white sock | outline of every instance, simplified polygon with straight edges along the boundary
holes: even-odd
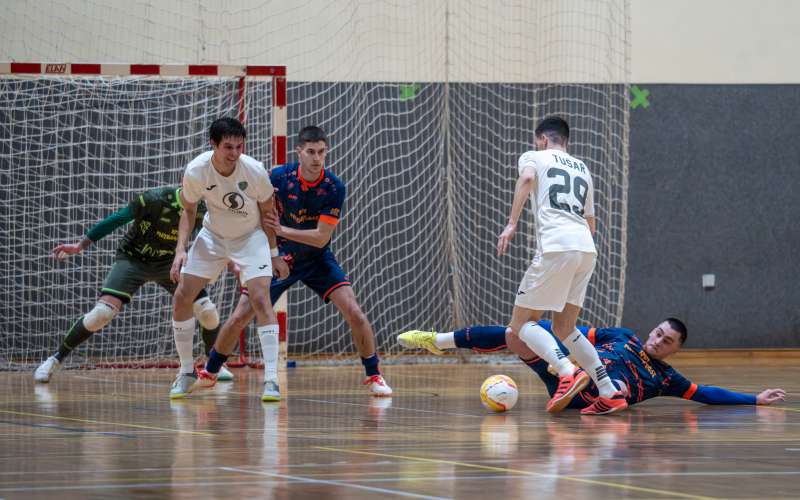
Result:
[[[272,324],[257,327],[257,331],[261,344],[264,367],[264,381],[278,381],[278,376],[277,372],[278,366],[279,342],[278,338],[279,330],[279,324]]]
[[[603,397],[608,397],[612,396],[616,389],[608,375],[605,368],[600,359],[595,348],[583,334],[579,330],[575,329],[567,338],[564,343],[581,366],[590,376],[598,388],[599,395]]]
[[[435,340],[434,342],[437,348],[442,349],[452,349],[456,348],[454,337],[454,332],[448,332],[446,333],[437,333],[435,336]]]
[[[193,373],[194,369],[193,346],[193,337],[195,329],[195,318],[193,317],[184,321],[173,321],[173,326],[174,340],[180,363],[180,373],[184,374]]]
[[[558,345],[554,337],[546,330],[534,322],[529,322],[524,324],[519,334],[520,339],[524,341],[535,353],[555,368],[558,372],[559,376],[569,376],[573,374],[575,366],[561,350]]]

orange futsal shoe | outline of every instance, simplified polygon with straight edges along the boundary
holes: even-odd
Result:
[[[190,393],[200,389],[209,389],[215,386],[217,381],[217,374],[208,373],[204,368],[197,373],[197,379],[191,387],[189,391]]]
[[[568,406],[574,397],[584,389],[589,383],[590,379],[587,373],[581,368],[576,368],[571,376],[560,377],[558,388],[546,406],[546,411],[550,413],[556,413],[561,411]]]
[[[580,411],[582,415],[602,415],[614,413],[626,409],[628,405],[624,396],[621,391],[617,391],[609,398],[599,397],[589,406]]]

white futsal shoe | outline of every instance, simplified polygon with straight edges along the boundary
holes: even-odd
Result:
[[[277,381],[271,380],[265,380],[264,385],[264,390],[260,401],[267,402],[275,402],[280,401],[281,397],[279,387]]]
[[[197,380],[197,376],[194,372],[189,374],[178,374],[170,390],[170,399],[178,399],[186,397],[191,390],[192,386]]]
[[[386,397],[391,396],[393,392],[386,382],[384,378],[380,375],[375,375],[368,377],[364,380],[363,385],[367,386],[369,390],[374,396],[379,397]]]
[[[60,367],[60,363],[55,356],[51,356],[38,366],[34,373],[34,381],[40,383],[48,383],[50,380],[54,372]]]
[[[222,382],[228,382],[234,380],[234,376],[232,372],[227,369],[223,364],[218,372],[217,381]]]

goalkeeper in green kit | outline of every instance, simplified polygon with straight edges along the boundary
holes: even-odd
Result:
[[[155,282],[172,295],[178,286],[170,280],[170,269],[174,258],[180,217],[182,210],[179,194],[181,187],[169,186],[149,190],[136,197],[126,206],[110,215],[90,229],[79,243],[71,244],[61,244],[54,248],[53,256],[60,261],[71,255],[78,254],[123,225],[133,222],[118,248],[114,263],[100,290],[100,296],[93,308],[73,323],[56,353],[45,360],[34,372],[35,382],[47,383],[61,363],[75,348],[109,323],[125,304],[129,303],[137,290],[147,282]],[[194,302],[194,314],[201,326],[201,333],[207,354],[214,343],[220,328],[219,316],[216,308],[203,288]],[[194,379],[193,339],[191,335],[186,338],[175,338],[176,347],[180,360],[180,371],[170,392],[170,398],[183,397]],[[224,368],[217,380],[231,380],[234,376]],[[205,210],[202,206],[197,213],[196,226],[201,224]]]

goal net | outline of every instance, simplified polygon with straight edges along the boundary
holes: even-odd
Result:
[[[332,245],[375,332],[378,350],[387,356],[401,353],[394,336],[407,329],[449,330],[472,324],[506,324],[510,315],[517,286],[535,250],[534,226],[527,207],[509,256],[495,257],[493,248],[510,210],[519,154],[533,148],[533,128],[547,114],[565,116],[572,130],[570,153],[586,162],[595,180],[598,262],[580,322],[601,325],[616,324],[622,317],[625,279],[628,158],[629,1],[625,0],[502,1],[494,2],[435,0],[408,3],[303,1],[290,5],[254,0],[237,10],[195,9],[196,2],[180,0],[161,7],[139,0],[126,3],[128,33],[121,44],[112,38],[90,53],[97,59],[132,59],[142,54],[171,63],[199,59],[244,64],[265,60],[278,61],[291,69],[286,85],[289,162],[295,133],[306,124],[323,126],[331,140],[328,166],[347,184],[348,196]],[[48,250],[58,242],[75,240],[89,225],[145,187],[178,182],[185,162],[205,147],[207,127],[214,116],[239,112],[238,78],[81,78],[7,78],[2,81],[2,173],[5,186],[0,217],[7,228],[2,325],[9,334],[0,341],[0,356],[37,361],[58,345],[68,324],[92,301],[112,258],[118,235],[65,264],[55,266]],[[288,357],[358,363],[349,328],[332,304],[323,304],[314,293],[298,284],[288,292]],[[86,351],[114,358],[134,353],[145,361],[155,345],[168,357],[172,355],[169,301],[161,291],[149,287],[114,323],[88,341]],[[272,164],[270,85],[247,87],[248,153]],[[43,40],[9,25],[9,46],[16,38],[30,40],[32,56],[79,53],[84,35]],[[224,317],[236,295],[231,285],[214,289]],[[257,338],[250,331],[244,340],[248,360],[260,360]],[[153,9],[181,25],[168,28],[153,20]],[[79,15],[61,11],[61,25],[80,24]],[[108,19],[118,15],[113,8],[97,6]]]
[[[552,113],[565,117],[571,126],[570,153],[586,162],[594,177],[596,193],[598,264],[587,294],[582,324],[615,325],[622,319],[625,275],[628,172],[628,7],[625,1],[591,2],[570,0],[561,2],[504,2],[500,9],[483,2],[431,2],[427,15],[442,37],[432,40],[423,54],[402,59],[408,73],[422,72],[435,77],[435,81],[363,82],[291,82],[289,90],[289,131],[313,122],[322,125],[332,136],[331,168],[349,185],[345,213],[334,239],[334,250],[353,279],[354,290],[375,330],[380,352],[405,353],[395,342],[396,334],[412,328],[444,331],[475,324],[505,324],[509,321],[517,286],[535,251],[535,228],[527,206],[522,221],[509,256],[495,257],[494,247],[510,211],[519,155],[533,148],[533,131],[538,121]],[[332,306],[322,307],[313,292],[299,288],[289,291],[289,351],[296,356],[345,353],[338,359],[356,362],[349,329]],[[354,61],[353,80],[367,55]],[[398,78],[388,70],[386,79]]]
[[[8,64],[0,68],[0,121],[3,129],[0,144],[0,172],[4,188],[0,197],[4,232],[1,258],[5,264],[0,295],[3,305],[0,363],[3,367],[28,367],[53,353],[74,321],[91,308],[112,262],[125,226],[80,254],[58,263],[50,253],[57,244],[78,242],[90,227],[152,187],[180,184],[183,168],[194,156],[208,149],[208,126],[219,116],[253,117],[246,151],[266,162],[285,161],[285,152],[274,156],[273,142],[273,99],[275,82],[283,80],[284,67],[157,66],[38,64]],[[162,366],[176,361],[171,329],[171,297],[151,282],[135,295],[132,304],[124,308],[112,323],[74,352],[67,364],[89,366]],[[234,279],[222,279],[208,290],[224,315],[237,298]]]

